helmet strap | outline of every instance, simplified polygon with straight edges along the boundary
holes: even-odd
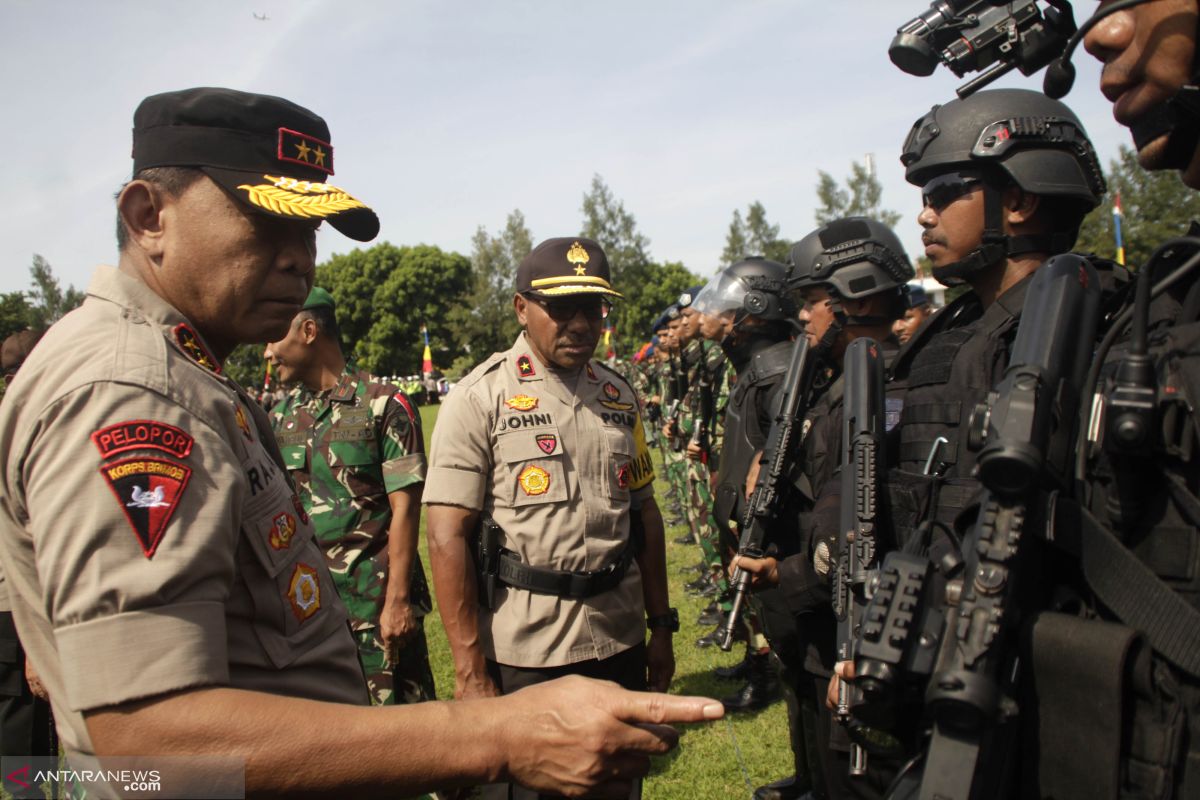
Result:
[[[1002,190],[989,181],[983,183],[985,228],[980,246],[959,261],[939,267],[933,267],[933,277],[945,286],[954,286],[966,283],[969,277],[1003,263],[1008,258],[1034,252],[1051,253],[1065,252],[1071,248],[1072,239],[1070,235],[1060,232],[1011,236],[1005,234],[1003,225],[1004,209]]]

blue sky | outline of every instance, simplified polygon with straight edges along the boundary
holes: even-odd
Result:
[[[323,115],[331,126],[339,185],[375,207],[383,222],[380,239],[399,244],[427,243],[467,253],[476,227],[499,230],[510,210],[521,208],[536,239],[579,232],[581,197],[597,172],[636,217],[657,260],[679,260],[704,277],[716,270],[732,211],[758,199],[785,236],[797,240],[813,228],[818,169],[843,178],[852,163],[873,152],[887,207],[905,215],[897,230],[913,257],[920,253],[917,191],[904,182],[898,151],[911,123],[935,103],[948,101],[959,81],[943,68],[932,78],[913,78],[892,66],[885,52],[897,26],[927,8],[923,1],[684,0],[594,3],[511,0],[501,3],[322,0],[40,2],[0,0],[0,72],[4,77],[6,212],[0,220],[0,292],[27,288],[32,253],[45,255],[64,282],[85,287],[96,263],[114,263],[112,194],[128,176],[132,110],[149,93],[211,84],[285,96]],[[1081,51],[1076,89],[1066,100],[1080,115],[1106,164],[1129,139],[1096,89],[1098,67]],[[357,246],[331,230],[319,236],[320,258]],[[1016,75],[997,84],[1039,88],[1041,79]]]

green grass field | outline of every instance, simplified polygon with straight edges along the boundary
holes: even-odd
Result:
[[[788,747],[786,713],[781,700],[759,713],[736,714],[711,724],[686,726],[678,750],[657,760],[643,793],[650,800],[717,800],[751,796],[753,788],[791,773],[791,755]],[[693,641],[708,631],[694,624],[706,601],[687,595],[681,587],[695,576],[681,571],[700,560],[698,546],[673,544],[672,540],[683,533],[683,528],[667,528],[667,554],[672,604],[678,608],[683,628],[675,638],[676,671],[671,693],[696,694],[719,698],[732,692],[738,685],[716,679],[711,673],[712,668],[736,663],[742,657],[739,645],[730,653],[696,648]],[[429,652],[439,697],[452,697],[454,683],[452,658],[437,610],[425,621]],[[429,406],[420,408],[427,447],[439,407]],[[422,521],[421,553],[427,572],[429,564]],[[661,498],[666,490],[661,478],[655,485]]]

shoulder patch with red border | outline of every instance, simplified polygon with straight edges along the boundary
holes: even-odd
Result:
[[[536,371],[531,356],[524,354],[517,358],[517,369],[520,377],[531,377],[536,375]]]
[[[548,455],[554,454],[557,448],[558,442],[557,436],[553,434],[536,434],[535,439],[536,443],[542,452]]]
[[[199,365],[217,374],[221,374],[221,367],[217,360],[206,350],[193,330],[186,323],[179,323],[173,330],[177,342],[185,354]]]
[[[130,420],[101,428],[91,434],[91,439],[104,458],[132,450],[153,449],[165,452],[182,459],[189,455],[194,444],[194,439],[190,434],[175,426],[151,420]]]
[[[403,407],[410,418],[415,419],[417,415],[407,395],[402,391],[398,391],[393,394],[393,399]]]
[[[152,558],[157,550],[167,526],[186,488],[192,471],[189,467],[167,460],[152,458],[131,458],[102,466],[99,471],[110,486],[134,532],[146,558]]]

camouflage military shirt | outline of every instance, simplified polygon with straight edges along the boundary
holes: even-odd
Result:
[[[337,385],[330,390],[314,393],[302,388],[293,391],[270,414],[281,452],[315,527],[317,541],[324,551],[338,591],[348,608],[354,631],[377,629],[388,575],[388,529],[392,514],[387,494],[425,481],[426,463],[419,417],[403,391],[349,365]],[[420,559],[414,563],[409,603],[419,617],[432,609]]]

